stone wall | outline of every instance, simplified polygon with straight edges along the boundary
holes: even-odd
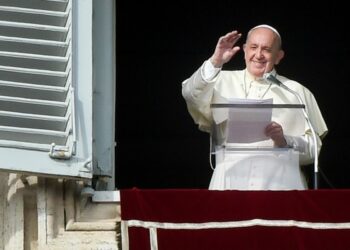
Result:
[[[97,203],[92,201],[90,196],[81,195],[81,191],[85,185],[81,181],[27,176],[10,173],[0,172],[0,250],[37,250],[41,249],[50,250],[72,249],[77,250],[109,250],[120,249],[120,236],[119,232],[120,214],[120,207],[118,202],[109,202]]]

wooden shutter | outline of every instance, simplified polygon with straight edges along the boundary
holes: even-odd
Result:
[[[73,6],[73,0],[0,0],[0,156],[0,169],[48,175],[87,178],[92,177],[92,68],[92,1],[80,1]]]

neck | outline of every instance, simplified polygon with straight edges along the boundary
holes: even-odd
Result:
[[[262,76],[257,76],[251,73],[246,69],[245,72],[246,77],[248,81],[258,81],[262,79],[264,77]]]
[[[259,83],[262,84],[267,82],[261,77],[258,77],[258,78],[249,73],[246,69],[244,72],[243,81],[243,86],[246,100],[249,97],[250,91],[252,87],[252,85],[254,81]],[[269,84],[265,91],[262,95],[259,96],[259,99],[263,99],[269,90],[272,84],[270,82]]]

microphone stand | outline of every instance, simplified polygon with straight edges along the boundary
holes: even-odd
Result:
[[[317,137],[314,129],[311,123],[308,115],[305,110],[305,109],[306,108],[302,109],[304,117],[311,131],[314,145],[314,189],[318,189],[318,185],[319,183],[318,179],[319,175],[318,174],[319,170],[318,165],[318,154]],[[276,84],[291,93],[296,96],[300,104],[304,105],[304,104],[299,94],[295,91],[289,88],[281,82],[278,79],[271,75],[271,73],[268,73],[264,74],[264,79]]]

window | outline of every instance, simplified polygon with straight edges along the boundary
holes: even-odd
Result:
[[[29,173],[39,175],[91,179],[94,175],[113,176],[114,172],[114,102],[115,96],[113,24],[111,20],[114,15],[113,1],[33,0],[0,0],[0,166],[0,170]],[[109,25],[108,29],[97,29],[102,25]],[[110,14],[104,15],[99,13],[106,10]],[[96,38],[104,36],[110,40]],[[105,67],[108,62],[111,67]]]

